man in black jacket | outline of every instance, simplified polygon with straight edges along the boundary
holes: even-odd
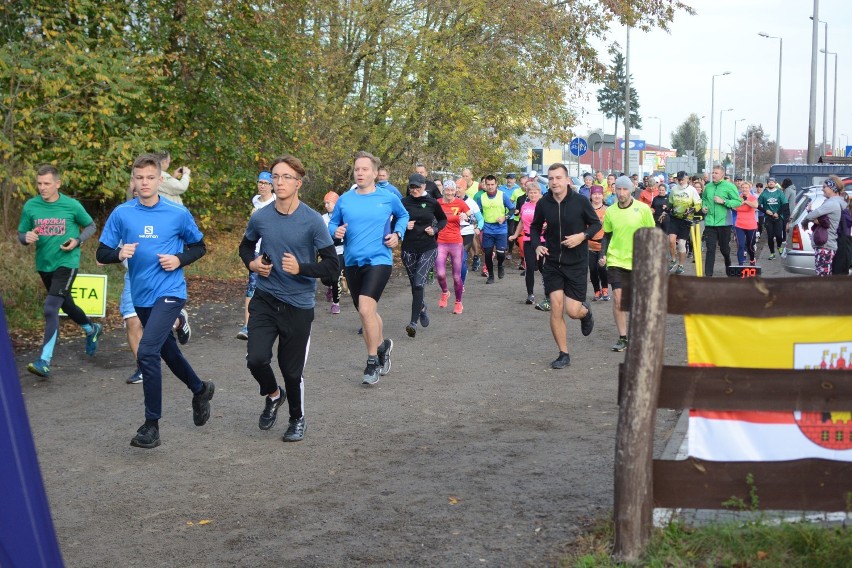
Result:
[[[545,289],[550,301],[550,326],[560,354],[550,365],[555,369],[561,369],[570,364],[570,357],[567,351],[567,335],[564,316],[566,312],[571,319],[580,319],[582,335],[587,336],[592,332],[594,321],[586,295],[588,279],[588,249],[587,240],[600,231],[602,225],[589,200],[569,188],[569,174],[564,164],[558,163],[550,166],[548,172],[549,192],[539,200],[530,229],[531,242],[539,242],[544,224],[547,224],[546,243],[536,248],[537,258],[545,258],[542,273]]]

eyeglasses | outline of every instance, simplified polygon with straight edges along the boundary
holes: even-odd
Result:
[[[278,182],[280,180],[288,181],[297,180],[301,180],[301,178],[299,177],[293,176],[289,174],[284,174],[280,175],[274,174],[273,173],[272,178],[274,182]]]

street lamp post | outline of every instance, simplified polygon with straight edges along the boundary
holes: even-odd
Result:
[[[826,52],[826,55],[833,55],[835,59],[834,74],[834,85],[833,115],[832,135],[831,142],[832,153],[834,153],[836,146],[836,140],[837,96],[837,78],[838,56],[837,52]]]
[[[775,163],[779,163],[780,159],[780,133],[781,111],[781,100],[782,84],[781,80],[783,56],[783,39],[778,36],[771,36],[761,31],[758,35],[765,38],[775,39],[779,39],[779,57],[778,80],[778,95],[777,108],[776,131]]]
[[[710,157],[709,155],[711,170],[713,165],[713,161],[714,133],[715,103],[715,77],[730,75],[729,71],[728,71],[712,76],[711,89],[711,112],[710,116],[711,120],[711,128],[709,145],[710,153]]]
[[[726,109],[720,110],[720,117],[719,121],[720,125],[719,150],[719,156],[720,166],[723,162],[722,155],[722,129],[723,125],[722,118],[724,113],[727,112],[733,111],[733,108]],[[726,171],[724,167],[723,166],[723,170]]]
[[[744,118],[734,120],[734,134],[733,157],[733,175],[736,179],[736,152],[738,144],[737,145],[736,131],[738,122],[747,120]]]
[[[814,0],[813,16],[809,17],[813,20],[812,31],[811,54],[811,69],[809,103],[808,139],[807,158],[807,163],[812,164],[816,163],[817,159],[816,154],[815,132],[816,124],[816,94],[818,43],[818,24],[819,0]]]
[[[826,152],[827,136],[827,88],[828,84],[827,80],[828,66],[828,55],[829,53],[827,49],[828,42],[827,27],[828,21],[819,20],[816,14],[816,4],[818,4],[818,0],[815,0],[815,14],[809,18],[816,22],[824,24],[824,48],[819,50],[821,54],[824,53],[824,90],[823,113],[823,128],[822,149],[821,153],[823,156]]]

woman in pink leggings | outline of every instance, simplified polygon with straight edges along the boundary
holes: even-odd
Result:
[[[456,197],[456,184],[451,180],[446,180],[443,187],[443,197],[439,202],[447,218],[447,225],[439,232],[437,240],[436,277],[442,292],[438,305],[439,308],[447,308],[449,293],[447,285],[446,266],[448,255],[451,261],[455,296],[454,314],[461,314],[463,310],[462,300],[463,288],[463,282],[461,276],[462,265],[464,260],[463,240],[460,231],[460,220],[467,220],[469,208],[463,200]]]

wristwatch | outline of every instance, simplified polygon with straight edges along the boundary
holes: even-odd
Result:
[[[400,241],[401,241],[403,237],[399,231],[394,231],[394,235],[395,233]]]

